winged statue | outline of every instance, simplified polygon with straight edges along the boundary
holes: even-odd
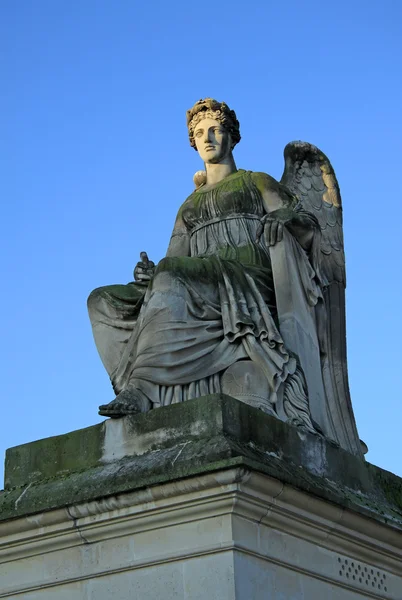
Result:
[[[281,181],[297,198],[301,207],[317,219],[319,230],[317,237],[314,260],[316,275],[322,291],[322,299],[316,308],[317,337],[319,344],[323,384],[330,423],[334,439],[343,447],[357,453],[362,452],[362,444],[359,439],[351,403],[348,379],[346,345],[345,295],[346,282],[342,206],[340,190],[334,170],[327,156],[315,146],[306,142],[296,141],[288,144],[284,149],[285,166]]]
[[[362,445],[358,436],[349,393],[346,354],[345,309],[345,265],[340,191],[331,163],[319,148],[304,142],[292,142],[285,147],[285,169],[280,182],[266,173],[247,171],[236,167],[232,151],[240,139],[240,127],[235,112],[222,102],[208,98],[198,101],[186,114],[190,145],[199,153],[205,167],[194,175],[195,188],[179,208],[166,256],[155,265],[143,251],[134,271],[134,282],[97,288],[89,296],[88,307],[96,345],[117,397],[99,408],[100,415],[116,418],[211,394],[228,394],[296,427],[327,439],[354,454],[362,455]]]

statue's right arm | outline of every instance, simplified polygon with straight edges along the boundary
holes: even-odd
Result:
[[[166,256],[169,257],[186,257],[190,256],[190,237],[180,213],[179,212],[172,234]]]

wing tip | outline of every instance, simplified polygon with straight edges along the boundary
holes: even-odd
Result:
[[[288,143],[285,147],[284,152],[284,156],[285,160],[290,159],[293,161],[306,160],[309,162],[321,161],[325,161],[329,162],[328,157],[316,146],[310,143],[299,140],[295,140]]]

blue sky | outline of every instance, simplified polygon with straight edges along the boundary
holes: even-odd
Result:
[[[0,456],[11,446],[98,423],[97,407],[114,397],[95,348],[86,311],[86,296],[96,286],[129,281],[140,251],[145,249],[155,262],[164,256],[177,210],[193,188],[191,175],[203,165],[187,140],[184,111],[201,97],[212,96],[234,107],[241,123],[242,141],[234,153],[238,167],[266,172],[279,179],[283,169],[283,148],[289,140],[300,139],[316,144],[331,158],[343,195],[347,277],[347,323],[350,388],[359,432],[370,448],[367,460],[402,476],[400,441],[402,386],[401,190],[400,171],[402,84],[402,4],[399,0],[318,2],[228,1],[206,4],[176,1],[139,3],[134,0],[5,0],[0,8],[1,132],[1,259],[2,293],[0,298],[2,314]]]

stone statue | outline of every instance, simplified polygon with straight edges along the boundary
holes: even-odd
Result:
[[[100,407],[99,414],[111,417],[119,417],[222,391],[302,429],[324,436],[352,453],[362,454],[349,395],[346,360],[345,311],[345,265],[343,247],[341,198],[337,181],[329,159],[317,148],[304,142],[292,142],[285,147],[285,169],[280,183],[267,174],[237,169],[232,150],[240,140],[239,121],[226,104],[208,98],[197,103],[186,113],[190,144],[199,154],[206,167],[194,176],[196,188],[179,209],[166,257],[155,266],[143,252],[134,272],[135,282],[98,288],[91,293],[88,304],[95,342],[116,394],[114,401]]]

